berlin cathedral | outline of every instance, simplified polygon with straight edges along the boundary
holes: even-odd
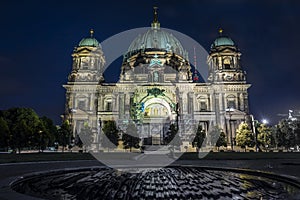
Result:
[[[135,38],[124,54],[118,83],[107,83],[104,75],[105,55],[100,44],[95,37],[92,29],[90,37],[83,38],[75,48],[72,55],[73,61],[67,84],[63,85],[66,90],[66,103],[65,116],[71,123],[74,135],[78,133],[86,123],[91,126],[95,135],[101,134],[101,126],[105,121],[114,120],[118,126],[119,132],[124,132],[128,123],[134,123],[137,128],[140,138],[152,145],[158,145],[163,144],[163,139],[171,123],[177,124],[180,136],[183,141],[188,141],[200,125],[208,134],[211,127],[219,127],[225,133],[228,144],[232,146],[236,133],[236,129],[240,123],[249,120],[248,89],[251,85],[246,80],[246,74],[241,65],[241,53],[232,39],[223,35],[220,28],[219,35],[213,42],[207,58],[208,70],[207,82],[200,82],[188,58],[188,53],[177,38],[166,31],[161,29],[156,9],[154,9],[154,18],[150,28],[144,33]]]

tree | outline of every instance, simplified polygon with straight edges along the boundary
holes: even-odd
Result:
[[[122,138],[123,144],[125,149],[130,149],[130,153],[132,151],[132,147],[137,148],[139,148],[140,147],[139,142],[140,144],[140,139],[135,124],[131,123],[129,123],[127,127],[126,132],[123,134]]]
[[[53,120],[45,116],[44,116],[40,118],[40,120],[45,130],[43,137],[45,137],[45,140],[44,145],[49,146],[53,146],[55,141],[58,141],[58,131],[56,126],[54,125]]]
[[[206,137],[206,134],[204,130],[200,124],[200,122],[197,129],[196,135],[193,141],[192,142],[192,146],[197,148],[197,153],[199,150],[199,148],[200,150]]]
[[[103,131],[102,146],[108,149],[109,152],[109,149],[116,148],[118,145],[119,137],[118,132],[119,134],[119,130],[117,128],[115,121],[108,121],[104,122],[104,125],[102,129]]]
[[[84,147],[85,147],[85,151],[89,148],[90,148],[94,140],[94,135],[91,127],[89,127],[88,123],[85,123],[83,128],[80,130],[79,135],[80,138],[82,142]]]
[[[0,148],[6,149],[4,150],[7,151],[9,146],[10,138],[10,131],[8,125],[6,121],[3,117],[0,117]]]
[[[267,148],[271,146],[273,141],[272,133],[271,128],[264,124],[259,124],[258,128],[257,129],[258,132],[257,139],[258,144],[261,144],[265,149],[267,152]]]
[[[253,146],[254,142],[254,137],[252,132],[247,123],[244,122],[240,124],[236,132],[236,139],[235,139],[238,146],[242,146],[240,147],[245,148],[245,152],[247,146]]]
[[[223,146],[226,147],[227,147],[227,145],[226,136],[224,132],[223,131],[221,132],[216,144],[216,145],[219,152],[219,147]]]
[[[40,130],[40,121],[38,115],[30,108],[12,108],[7,110],[2,113],[4,117],[7,122],[11,135],[10,138],[10,144],[11,148],[15,151],[17,148],[19,152],[20,153],[23,148],[26,147],[33,147],[37,144],[36,142],[39,137],[39,132],[44,130]]]
[[[62,151],[64,151],[65,147],[67,147],[71,142],[72,132],[70,124],[68,120],[65,120],[60,127],[60,129],[58,131],[58,136],[59,134],[58,141],[59,143],[62,147]]]
[[[284,119],[286,120],[281,120],[276,127],[275,131],[276,139],[275,137],[276,145],[279,147],[285,147],[287,150],[290,146],[291,147],[295,146],[296,142],[296,137],[295,132],[296,134],[298,130],[296,129],[297,125],[295,123],[297,122],[295,121],[288,120]]]
[[[215,145],[216,146],[218,151],[219,151],[219,147],[223,146],[227,146],[226,138],[225,134],[219,127],[215,126],[213,126],[209,134],[210,138],[210,141],[211,145]]]
[[[165,143],[169,144],[172,148],[174,152],[174,147],[180,147],[178,146],[182,145],[182,141],[178,133],[178,130],[175,124],[171,124],[167,133],[167,135],[164,140],[165,140]]]
[[[75,145],[76,145],[80,148],[84,147],[83,146],[83,143],[78,133],[77,132],[76,130],[75,132]]]

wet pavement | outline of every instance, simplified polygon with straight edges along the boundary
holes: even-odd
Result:
[[[122,171],[106,168],[97,168],[65,171],[49,172],[45,174],[38,174],[31,176],[25,177],[21,180],[13,184],[12,188],[18,192],[47,199],[87,199],[94,200],[115,199],[117,200],[130,199],[144,200],[149,199],[211,199],[290,199],[299,193],[300,189],[289,184],[260,176],[256,176],[238,172],[213,170],[199,167],[192,167],[188,166],[178,167],[169,167],[156,169],[154,168],[134,169],[134,173],[130,173],[126,170]]]
[[[34,198],[17,193],[10,189],[9,184],[17,178],[25,174],[42,171],[72,168],[90,167],[93,166],[98,167],[103,165],[95,160],[90,161],[64,161],[44,162],[26,163],[22,163],[0,164],[0,199],[20,199],[25,200]],[[299,159],[273,159],[265,160],[260,160],[178,160],[172,165],[185,165],[206,166],[222,168],[237,168],[258,170],[271,172],[275,174],[280,174],[287,175],[294,179],[299,180],[300,175],[300,171],[299,169],[300,163]]]

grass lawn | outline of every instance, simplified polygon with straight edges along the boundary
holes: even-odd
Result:
[[[72,153],[66,152],[68,153],[32,153],[12,154],[0,154],[0,163],[5,163],[24,162],[43,161],[56,161],[75,160],[91,160],[95,159],[91,154],[87,153]]]
[[[60,153],[34,153],[12,154],[0,154],[0,163],[28,162],[39,161],[57,161],[78,160],[96,160],[91,154],[87,153],[72,153],[68,152],[64,153],[58,152]],[[261,152],[258,153],[254,152],[211,152],[203,159],[208,160],[243,160],[266,159],[300,159],[300,153],[284,152],[267,152],[269,153]],[[199,159],[197,153],[185,153],[178,159],[183,160],[195,160]],[[113,155],[121,154],[125,159],[137,155],[137,153],[133,154],[123,153],[115,153],[104,153],[103,156],[109,158],[110,156],[113,157]]]

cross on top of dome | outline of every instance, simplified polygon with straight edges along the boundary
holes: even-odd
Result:
[[[159,29],[160,28],[160,24],[158,20],[158,11],[157,13],[158,7],[154,6],[153,9],[154,13],[153,22],[151,23],[151,27],[155,29]]]

